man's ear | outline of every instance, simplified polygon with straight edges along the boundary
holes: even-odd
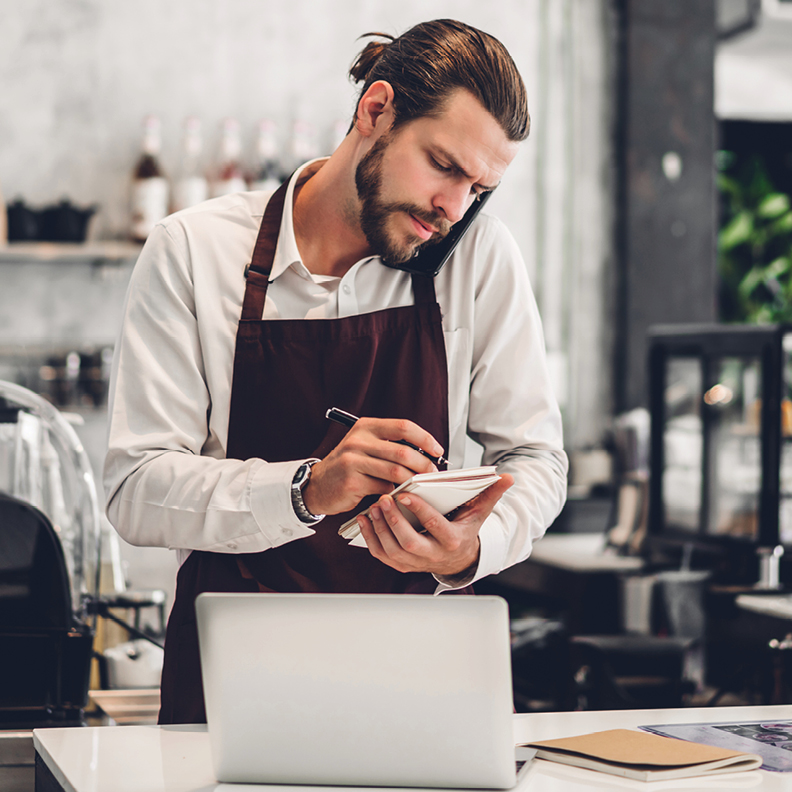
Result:
[[[369,137],[376,133],[381,134],[390,128],[395,118],[395,113],[393,105],[394,91],[390,83],[383,81],[376,81],[370,86],[359,100],[356,113],[355,127],[362,136]]]

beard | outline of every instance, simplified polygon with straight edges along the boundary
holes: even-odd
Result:
[[[447,235],[451,225],[445,218],[408,202],[386,202],[382,200],[382,164],[385,151],[392,139],[392,133],[388,132],[378,139],[367,154],[362,158],[355,171],[355,182],[360,203],[359,223],[365,237],[375,254],[379,255],[386,264],[397,265],[408,261],[426,247],[437,243]],[[429,239],[424,240],[414,235],[407,234],[407,240],[401,242],[388,232],[388,220],[399,213],[406,213],[439,230]]]

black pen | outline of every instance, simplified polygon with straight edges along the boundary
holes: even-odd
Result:
[[[350,428],[357,422],[358,418],[352,414],[338,408],[333,407],[326,411],[326,418],[330,420]],[[393,442],[407,446],[417,451],[433,462],[437,468],[442,465],[448,466],[448,460],[442,456],[434,457],[419,447],[405,440],[399,440]]]

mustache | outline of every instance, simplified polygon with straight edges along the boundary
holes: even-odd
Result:
[[[420,207],[409,203],[390,204],[387,208],[391,210],[405,212],[412,215],[430,227],[437,229],[435,236],[439,239],[444,238],[450,231],[452,224],[445,218],[435,213],[427,211]]]

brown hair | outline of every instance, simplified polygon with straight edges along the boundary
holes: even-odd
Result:
[[[468,89],[498,122],[511,141],[522,141],[528,136],[530,125],[525,86],[512,58],[501,42],[488,34],[455,20],[441,19],[418,24],[397,38],[383,33],[367,33],[389,40],[368,42],[348,72],[355,83],[364,82],[360,96],[377,80],[387,81],[394,89],[395,128],[415,118],[440,115],[449,94],[456,88]]]

